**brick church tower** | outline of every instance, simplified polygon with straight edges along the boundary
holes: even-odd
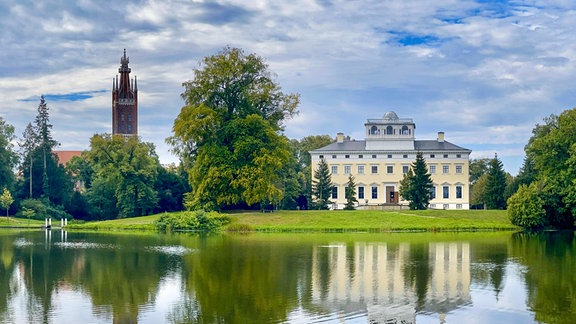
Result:
[[[133,135],[138,135],[138,93],[136,76],[132,81],[129,75],[132,70],[128,67],[129,61],[129,57],[126,56],[126,51],[124,48],[124,55],[120,58],[121,65],[119,69],[120,77],[116,76],[113,80],[112,99],[112,129],[114,136],[115,134],[128,136]]]

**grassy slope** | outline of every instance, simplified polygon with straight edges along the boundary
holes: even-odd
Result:
[[[8,218],[4,216],[0,218],[0,227],[28,227],[37,228],[42,226],[46,223],[43,221],[35,220],[31,220],[19,218],[10,217]],[[53,221],[53,225],[57,225]]]
[[[432,210],[424,211],[282,211],[271,213],[262,213],[258,212],[237,214],[230,214],[232,221],[231,226],[246,225],[253,230],[278,232],[291,231],[322,231],[326,232],[335,231],[367,231],[372,232],[395,231],[460,231],[483,230],[517,230],[518,227],[511,225],[507,217],[506,211],[492,211],[460,210],[454,211]],[[159,215],[148,216],[97,222],[89,222],[82,224],[70,224],[68,228],[75,229],[109,230],[132,229],[148,230],[153,229],[153,223]]]

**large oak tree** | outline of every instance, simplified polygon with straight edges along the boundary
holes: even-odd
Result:
[[[168,139],[188,169],[191,192],[185,200],[189,208],[218,209],[232,205],[243,204],[250,205],[266,202],[278,203],[282,197],[282,182],[281,169],[292,157],[288,141],[282,134],[284,120],[296,113],[299,98],[298,94],[284,94],[261,57],[254,54],[245,54],[241,49],[225,47],[221,52],[204,58],[199,68],[194,70],[194,78],[183,84],[185,90],[182,96],[185,101],[185,105],[175,120],[173,127],[173,136]]]

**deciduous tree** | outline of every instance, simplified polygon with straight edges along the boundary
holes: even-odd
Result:
[[[187,205],[193,208],[219,209],[225,206],[243,203],[249,205],[266,201],[278,202],[282,197],[281,183],[279,173],[286,162],[292,158],[288,148],[288,140],[281,135],[284,120],[296,113],[299,97],[295,94],[284,94],[275,82],[263,59],[254,54],[247,55],[240,49],[227,47],[220,53],[204,58],[201,67],[194,70],[194,79],[184,83],[185,90],[182,96],[186,103],[174,122],[173,131],[174,135],[168,139],[187,167],[192,191],[187,197]]]
[[[94,171],[94,176],[92,180],[92,185],[88,190],[88,200],[93,210],[99,214],[96,218],[120,218],[146,215],[152,212],[156,206],[158,200],[157,193],[154,189],[154,184],[156,180],[158,159],[151,143],[140,142],[138,138],[133,136],[128,137],[106,134],[104,135],[94,135],[90,141],[91,148],[86,154]]]
[[[9,215],[9,209],[12,204],[14,201],[14,200],[9,190],[5,188],[4,187],[2,195],[0,195],[0,204],[6,211],[6,217],[10,216]]]
[[[13,150],[14,146],[12,142],[15,138],[14,131],[14,127],[6,123],[2,117],[0,117],[0,187],[11,188],[14,182],[14,168],[18,160],[18,156]]]

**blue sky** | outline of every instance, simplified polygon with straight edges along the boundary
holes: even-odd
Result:
[[[576,34],[572,31],[576,16],[576,3],[571,0],[530,0],[508,1],[468,0],[247,1],[241,0],[219,1],[157,0],[126,1],[90,0],[69,1],[63,0],[30,1],[23,0],[0,0],[0,116],[15,127],[20,137],[27,123],[34,120],[40,95],[44,94],[49,107],[54,136],[61,144],[60,149],[87,150],[91,135],[111,131],[111,87],[125,47],[139,88],[139,132],[143,140],[153,142],[163,163],[176,162],[164,140],[171,135],[172,123],[182,107],[182,82],[190,80],[201,59],[227,46],[238,47],[264,58],[285,92],[301,93],[300,114],[286,123],[286,136],[298,139],[308,135],[343,133],[363,140],[365,119],[378,118],[393,110],[402,118],[414,118],[417,139],[434,139],[438,131],[444,131],[448,141],[473,150],[473,158],[500,156],[508,172],[516,174],[524,156],[523,148],[531,135],[531,129],[545,117],[576,106]]]

